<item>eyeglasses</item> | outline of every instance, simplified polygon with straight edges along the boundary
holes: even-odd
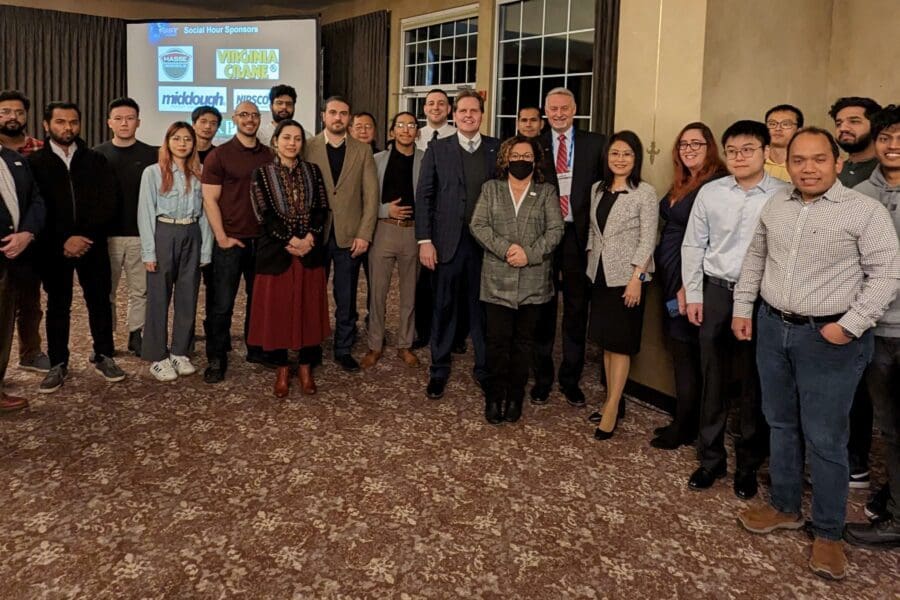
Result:
[[[745,146],[740,148],[726,148],[724,152],[727,159],[733,160],[739,155],[745,158],[751,158],[757,150],[761,150],[762,146]]]
[[[0,116],[6,117],[9,116],[14,115],[18,117],[22,117],[26,116],[26,111],[22,109],[16,109],[4,108],[0,110]]]
[[[609,157],[616,159],[620,158],[627,159],[632,159],[636,156],[633,152],[629,151],[609,151]]]
[[[695,151],[699,150],[703,147],[709,145],[705,142],[695,141],[689,142],[679,142],[677,148],[678,146],[679,151],[685,151],[689,149]]]
[[[520,154],[516,153],[512,153],[509,157],[509,161],[517,161],[521,160],[528,161],[534,161],[534,155],[530,153]]]
[[[193,138],[189,136],[174,136],[169,139],[174,142],[179,143],[185,142],[185,143],[194,141],[193,140]]]
[[[138,121],[136,116],[117,116],[111,118],[112,121],[118,123],[126,122],[131,123]]]
[[[780,121],[773,120],[769,120],[765,123],[769,129],[793,129],[798,125],[796,121],[787,119]]]
[[[354,130],[361,131],[372,130],[374,129],[374,125],[370,124],[358,124],[353,126]]]
[[[394,128],[400,129],[415,130],[419,127],[417,123],[396,123]]]
[[[243,111],[235,114],[240,119],[251,119],[256,120],[260,119],[260,112],[251,112]]]

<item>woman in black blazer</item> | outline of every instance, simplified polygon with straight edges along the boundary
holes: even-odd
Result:
[[[662,449],[672,449],[692,443],[696,437],[699,423],[699,406],[702,381],[700,367],[698,328],[690,324],[685,315],[686,309],[685,292],[681,277],[681,247],[688,221],[696,195],[703,184],[728,174],[719,154],[716,141],[709,127],[698,121],[685,126],[676,139],[672,152],[674,171],[672,187],[660,201],[659,208],[660,218],[664,223],[655,255],[657,277],[661,285],[665,306],[664,329],[674,366],[676,387],[676,403],[674,419],[669,426],[658,429],[650,445]]]
[[[262,346],[265,351],[299,349],[299,376],[303,393],[312,394],[317,391],[311,372],[311,364],[319,354],[319,345],[330,333],[327,304],[323,233],[328,214],[327,192],[318,166],[300,159],[306,133],[297,121],[285,120],[277,124],[272,142],[276,156],[272,162],[257,169],[254,175],[251,188],[254,211],[264,230],[257,243],[256,268],[247,344]],[[275,397],[285,397],[289,390],[289,368],[287,364],[278,365],[274,390]]]

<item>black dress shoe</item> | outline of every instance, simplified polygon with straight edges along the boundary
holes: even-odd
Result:
[[[844,531],[844,540],[853,545],[876,549],[900,548],[900,520],[893,518],[875,523],[857,523],[847,524]]]
[[[257,364],[269,369],[276,369],[279,365],[273,362],[270,358],[267,353],[261,350],[248,350],[246,357],[246,362],[253,364]]]
[[[742,500],[748,500],[756,496],[758,489],[758,480],[756,471],[738,471],[735,475],[733,487],[735,495]]]
[[[466,342],[464,341],[458,343],[454,343],[450,351],[454,354],[465,354],[467,350]]]
[[[536,384],[531,387],[530,394],[531,403],[535,405],[544,405],[549,401],[550,389],[550,385],[540,384]]]
[[[360,372],[360,365],[350,354],[335,356],[335,362],[344,370],[348,372]]]
[[[653,431],[654,436],[659,436],[664,434],[664,433],[672,428],[672,424],[655,428]]]
[[[429,340],[426,338],[418,338],[418,337],[414,339],[411,348],[414,350],[420,349],[425,347],[429,345]]]
[[[439,399],[443,397],[447,380],[433,377],[429,381],[426,390],[427,397],[431,399]]]
[[[219,359],[211,359],[207,367],[204,372],[204,382],[210,384],[214,384],[222,382],[225,377],[226,367],[226,363]]]
[[[570,387],[567,387],[562,389],[564,395],[567,401],[571,406],[579,408],[584,407],[586,404],[585,396],[582,390],[577,386]]]
[[[725,477],[727,471],[723,468],[713,471],[711,471],[703,467],[700,467],[692,474],[688,482],[688,487],[693,490],[701,490],[710,488],[714,484],[716,480]]]
[[[625,399],[621,398],[619,403],[617,411],[617,421],[625,418]],[[603,413],[600,411],[594,411],[589,415],[588,420],[593,423],[599,423],[602,419]]]
[[[598,411],[595,411],[590,414],[588,418],[589,422],[596,424],[600,422],[602,419],[602,412]]]
[[[485,406],[485,417],[488,422],[494,426],[503,422],[503,413],[501,409],[501,402],[494,400],[487,400]]]
[[[616,429],[618,424],[618,420],[617,420],[612,430],[608,432],[603,430],[599,427],[595,428],[594,437],[596,440],[603,441],[610,439],[613,435]]]
[[[521,417],[522,412],[523,398],[519,398],[513,400],[507,399],[504,405],[503,415],[503,419],[507,422],[513,423],[518,421]]]
[[[673,450],[683,446],[692,445],[696,436],[683,436],[676,431],[669,429],[664,429],[663,432],[651,440],[650,444],[653,448],[668,450]]]

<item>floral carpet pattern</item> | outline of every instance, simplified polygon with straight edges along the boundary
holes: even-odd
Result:
[[[71,374],[60,392],[42,397],[35,393],[41,377],[9,367],[8,391],[31,397],[30,409],[0,418],[0,599],[123,598],[469,599],[882,598],[900,598],[900,554],[848,548],[849,576],[840,584],[818,579],[806,568],[810,542],[803,530],[758,537],[741,531],[734,518],[746,504],[734,496],[727,478],[703,494],[687,490],[686,479],[696,466],[691,448],[662,452],[647,445],[653,428],[668,422],[666,416],[633,400],[612,441],[596,442],[586,416],[603,398],[592,348],[585,380],[589,409],[571,409],[557,392],[543,408],[527,405],[521,423],[494,427],[484,422],[479,391],[471,377],[472,352],[454,358],[454,372],[443,400],[426,400],[427,352],[419,351],[422,367],[408,369],[389,348],[378,366],[361,374],[344,374],[328,359],[316,372],[319,394],[304,397],[296,384],[287,400],[271,396],[272,372],[244,362],[241,349],[233,352],[226,382],[205,386],[200,373],[169,384],[155,382],[137,357],[118,358],[129,377],[121,384],[107,384],[88,366],[89,341],[84,310],[75,302]],[[861,519],[866,493],[852,492],[849,519]],[[875,476],[883,479],[881,445],[875,439]],[[125,332],[117,332],[117,345],[125,347]],[[396,328],[396,310],[387,325]]]

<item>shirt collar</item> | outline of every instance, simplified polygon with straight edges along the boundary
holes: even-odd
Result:
[[[844,190],[848,189],[845,188],[838,178],[836,179],[834,184],[820,196],[813,199],[810,203],[814,203],[821,199],[827,200],[831,202],[838,203],[844,201]],[[804,201],[799,190],[795,186],[790,195],[790,200],[796,200],[803,203]]]
[[[762,179],[749,190],[744,193],[749,193],[755,190],[765,193],[771,192],[778,187],[777,184],[777,180],[764,171]],[[729,188],[733,190],[737,189],[738,190],[745,191],[740,186],[733,175],[729,175],[726,180],[729,184]]]
[[[468,138],[461,133],[457,131],[457,135],[459,143],[464,149],[468,150],[470,141],[474,143],[474,148],[477,150],[480,146],[482,141],[482,137],[479,131],[472,138]]]
[[[564,135],[568,143],[573,139],[574,125],[572,125],[565,131],[561,134],[551,128],[551,133],[553,137],[553,141],[557,143],[559,142],[559,136]]]
[[[330,146],[334,148],[339,148],[345,144],[347,136],[347,132],[336,142],[332,142],[330,137],[328,133],[324,130],[322,131],[326,144],[326,145]]]
[[[68,152],[66,147],[60,145],[51,139],[50,144],[53,151],[59,155],[64,156],[70,158],[75,154],[73,153],[77,150],[77,146],[74,142],[68,146]]]

